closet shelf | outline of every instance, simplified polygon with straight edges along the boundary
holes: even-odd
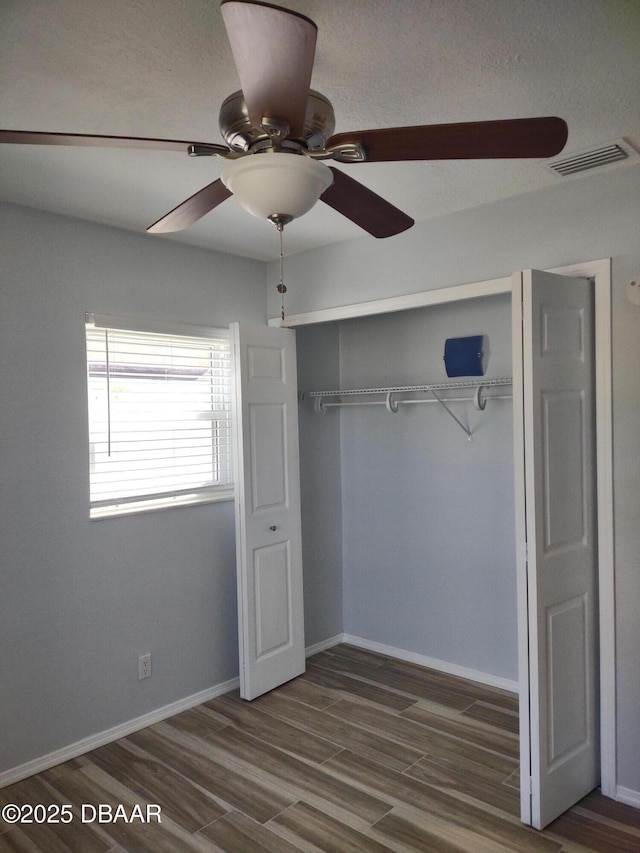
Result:
[[[317,414],[325,414],[328,408],[343,406],[384,405],[388,412],[397,412],[400,405],[411,405],[429,403],[437,403],[441,405],[466,434],[470,442],[473,435],[468,428],[449,408],[448,403],[455,402],[472,401],[479,411],[484,411],[487,399],[511,399],[513,395],[498,395],[492,394],[488,397],[482,397],[485,389],[512,385],[512,378],[484,379],[466,380],[416,385],[401,385],[382,387],[308,392],[307,396],[314,399],[314,409]],[[444,398],[439,395],[438,391],[451,391],[475,389],[474,396],[448,396]],[[430,393],[432,397],[424,398],[396,399],[396,395],[418,393]],[[344,401],[343,397],[358,397],[365,398],[374,395],[383,395],[384,399],[379,400],[359,399]],[[327,402],[325,398],[340,398]]]
[[[465,380],[417,385],[396,385],[387,387],[308,392],[307,396],[313,398],[336,396],[345,396],[369,394],[403,393],[439,390],[451,390],[482,387],[507,386],[512,385],[512,378],[487,379],[483,378],[475,380]]]

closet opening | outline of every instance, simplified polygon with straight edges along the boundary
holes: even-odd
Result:
[[[511,301],[508,294],[297,329],[299,388],[306,398],[300,408],[300,450],[305,577],[323,575],[322,565],[311,566],[319,557],[304,544],[325,536],[341,546],[343,628],[349,636],[431,659],[440,668],[517,691],[518,671],[514,509],[513,423],[510,385],[491,386],[491,381],[508,381],[512,374]],[[485,371],[480,407],[475,404],[475,389],[456,388],[466,377],[448,378],[443,357],[446,339],[482,335]],[[314,392],[336,389],[416,388],[424,385],[435,390],[405,392],[314,397]],[[341,511],[330,520],[317,515],[316,506],[327,503],[318,490],[331,490],[331,505],[339,492]]]
[[[327,586],[339,584],[344,642],[437,670],[445,685],[460,684],[454,676],[508,691],[512,696],[485,694],[486,701],[469,709],[469,714],[485,713],[492,722],[478,722],[511,754],[502,758],[514,775],[505,789],[504,801],[517,817],[518,625],[514,491],[511,296],[506,293],[461,302],[297,328],[302,527],[307,647],[319,639],[313,632],[322,620],[321,608],[327,606]],[[443,357],[446,339],[482,336],[484,376],[448,378]],[[454,707],[449,711],[451,722],[463,732],[471,717]],[[412,388],[431,387],[448,408],[439,403],[430,390],[395,391],[388,400],[387,388]],[[423,698],[415,706],[439,714],[443,709]],[[455,386],[484,381],[478,407],[475,388]],[[336,388],[353,394],[313,396]],[[377,394],[354,393],[366,389],[385,389]],[[468,744],[480,735],[471,727]]]
[[[344,640],[517,692],[520,683],[515,548],[512,402],[489,393],[483,410],[469,399],[449,406],[466,428],[462,431],[441,405],[392,405],[378,397],[379,405],[319,406],[308,393],[321,390],[379,388],[446,382],[442,358],[445,338],[482,334],[486,348],[486,380],[512,376],[511,278],[363,304],[360,318],[357,305],[325,312],[290,318],[288,324],[297,329],[300,400],[300,443],[307,647],[327,636],[327,617],[342,606]],[[562,269],[572,276],[595,276],[600,617],[602,742],[602,792],[611,797],[615,791],[615,714],[612,575],[613,566],[610,488],[610,285],[608,261]]]

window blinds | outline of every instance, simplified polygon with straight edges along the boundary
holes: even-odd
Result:
[[[220,488],[232,485],[231,410],[231,366],[230,341],[222,330],[217,337],[180,335],[102,327],[89,319],[86,326],[90,457],[90,503],[92,516],[99,515],[102,508],[161,501],[167,504],[211,499]]]

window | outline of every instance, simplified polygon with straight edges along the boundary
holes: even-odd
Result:
[[[87,315],[86,331],[90,460],[90,514],[92,518],[227,498],[232,496],[231,418],[231,361],[229,336],[225,330],[195,329],[195,335],[184,329],[168,334],[163,331],[137,331],[126,321]]]

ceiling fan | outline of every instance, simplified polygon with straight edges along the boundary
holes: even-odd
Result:
[[[368,162],[456,159],[536,158],[554,156],[564,148],[568,133],[566,123],[557,116],[377,129],[334,134],[336,116],[328,99],[310,88],[317,32],[317,24],[302,14],[257,0],[222,0],[221,9],[242,89],[227,97],[220,108],[219,128],[226,144],[162,139],[8,130],[0,130],[0,143],[156,149],[184,152],[192,156],[219,156],[227,160],[219,178],[187,199],[146,229],[152,233],[164,233],[186,229],[234,194],[249,213],[273,221],[280,231],[291,220],[306,213],[319,199],[379,239],[398,234],[415,224],[413,219],[341,170],[327,165],[325,161],[353,164]]]

